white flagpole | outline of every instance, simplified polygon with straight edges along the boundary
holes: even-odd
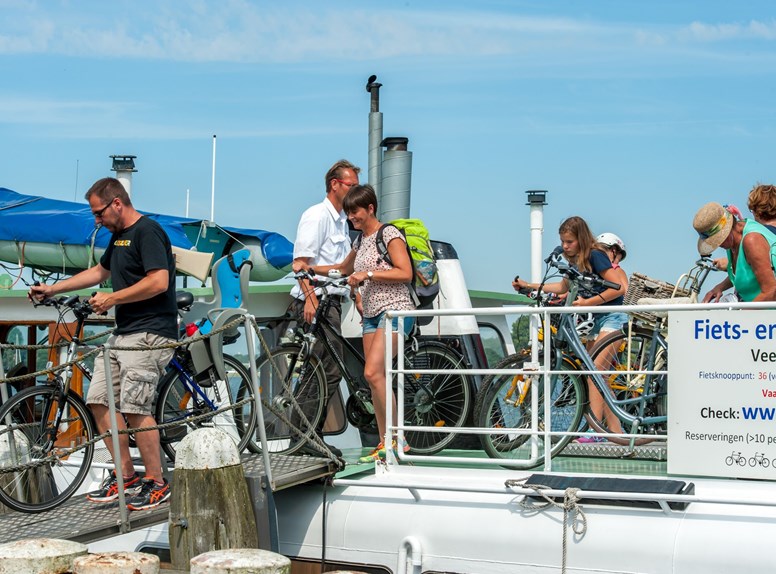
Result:
[[[210,221],[214,223],[214,215],[215,193],[215,181],[216,159],[216,136],[214,133],[213,138],[212,165],[211,193],[211,208]]]

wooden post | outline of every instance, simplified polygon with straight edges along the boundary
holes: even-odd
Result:
[[[73,562],[73,574],[158,574],[160,569],[160,557],[151,554],[136,552],[106,552],[77,557]]]
[[[87,553],[87,547],[82,544],[66,540],[39,538],[35,539],[24,539],[0,545],[0,574],[60,574],[71,572],[74,560],[78,557]]]
[[[176,461],[173,477],[169,523],[169,538],[172,566],[181,570],[188,570],[191,559],[203,553],[216,550],[258,547],[258,534],[253,511],[241,461],[234,442],[228,434],[216,428],[201,428],[187,435],[176,448]]]
[[[190,560],[191,574],[291,574],[291,561],[286,557],[269,551],[258,549],[237,549],[233,550],[220,550],[204,553]]]

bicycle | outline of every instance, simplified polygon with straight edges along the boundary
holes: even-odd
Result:
[[[770,459],[766,458],[764,453],[755,452],[754,456],[751,457],[748,462],[750,467],[754,467],[758,465],[764,468],[768,468],[770,465]]]
[[[666,324],[667,312],[656,313],[642,312],[633,314],[626,331],[616,331],[606,335],[595,345],[590,354],[595,362],[603,352],[609,355],[606,370],[618,372],[604,376],[607,384],[615,399],[635,417],[654,420],[652,424],[643,426],[644,434],[664,435],[667,430],[666,421],[662,420],[667,414],[667,374],[635,373],[631,371],[666,371],[668,366],[668,346]],[[633,302],[641,304],[697,303],[701,288],[710,272],[717,270],[710,257],[700,257],[689,272],[681,276],[676,286],[646,280],[635,290],[642,295],[669,294],[669,299],[632,296]],[[617,444],[643,445],[655,439],[648,437],[632,439],[610,435],[609,440]],[[586,417],[591,428],[600,433],[611,433],[605,421],[599,421],[588,411]]]
[[[222,380],[214,364],[206,342],[199,340],[177,347],[164,375],[159,382],[155,413],[155,419],[160,427],[160,440],[162,448],[171,461],[175,461],[175,447],[188,433],[201,427],[216,427],[227,433],[234,441],[239,452],[245,450],[255,429],[256,421],[250,373],[240,360],[227,354],[223,354],[224,370],[229,380]],[[179,291],[176,295],[179,311],[188,311],[193,303],[193,294]],[[202,325],[190,329],[189,336],[197,335]],[[233,341],[225,338],[224,345]]]
[[[0,461],[0,502],[14,510],[31,513],[49,510],[63,503],[78,489],[89,471],[94,451],[95,422],[90,411],[81,397],[70,389],[74,366],[87,373],[85,365],[79,362],[66,367],[45,385],[27,388],[16,393],[0,408],[0,424],[4,427],[0,434],[3,457]],[[75,296],[47,299],[39,304],[55,307],[60,313],[58,323],[62,323],[64,314],[71,310],[77,318],[76,329],[67,346],[66,363],[72,363],[77,356],[83,324],[92,311],[87,301],[83,301]]]
[[[0,409],[0,444],[0,502],[17,511],[32,513],[47,511],[63,503],[79,489],[90,468],[97,434],[94,419],[83,398],[69,388],[74,368],[80,371],[87,385],[93,374],[83,360],[78,360],[77,355],[83,344],[80,334],[85,321],[92,311],[87,301],[74,296],[47,299],[35,305],[54,306],[59,312],[58,324],[63,324],[65,313],[73,312],[77,320],[75,332],[70,334],[66,357],[66,367],[47,383],[18,391]],[[172,461],[175,456],[175,446],[189,431],[202,426],[216,426],[226,431],[235,441],[239,451],[244,450],[254,430],[256,422],[249,373],[238,359],[224,354],[224,365],[229,381],[222,381],[215,366],[211,363],[197,369],[190,344],[178,347],[157,387],[156,421],[160,426],[160,446]],[[177,295],[178,311],[186,311],[193,302],[193,295],[181,291]],[[244,400],[235,400],[238,390]]]
[[[731,455],[728,456],[725,460],[726,466],[731,466],[735,463],[741,466],[746,466],[747,461],[745,456],[742,456],[742,453],[739,451],[733,451]]]
[[[327,318],[328,307],[333,304],[330,289],[347,285],[346,278],[316,279],[305,275],[321,293],[318,307],[307,332],[298,324],[292,341],[273,348],[256,359],[259,382],[266,405],[264,417],[269,448],[272,452],[292,453],[302,447],[305,439],[316,429],[324,416],[326,380],[321,361],[313,351],[314,342],[320,342],[328,355],[334,360],[349,390],[345,411],[348,421],[363,432],[377,432],[370,389],[363,376],[364,356],[351,343],[332,327]],[[464,374],[411,374],[405,374],[404,391],[404,424],[413,426],[462,427],[471,408],[471,380]],[[467,364],[464,356],[444,343],[417,339],[416,334],[409,334],[413,341],[404,355],[405,369],[415,368],[424,370],[463,369]],[[455,433],[407,431],[405,436],[413,454],[433,454],[443,449],[455,439]],[[334,348],[333,341],[339,342],[344,350],[343,356]],[[254,452],[260,452],[260,446],[253,441],[248,447]],[[292,426],[304,427],[295,431]]]
[[[576,328],[575,313],[562,313],[556,318],[549,362],[554,373],[550,375],[548,401],[543,380],[538,374],[491,375],[485,379],[475,402],[476,427],[505,430],[514,429],[521,432],[505,432],[479,435],[483,448],[493,458],[516,459],[525,458],[523,447],[532,435],[528,430],[532,428],[533,406],[533,393],[539,393],[536,398],[538,427],[540,433],[536,435],[537,457],[530,465],[543,464],[546,441],[549,440],[549,456],[553,457],[567,446],[570,440],[584,428],[583,415],[589,415],[586,382],[589,377],[603,396],[606,404],[626,426],[634,430],[666,420],[663,414],[640,416],[631,412],[634,408],[641,412],[640,403],[646,402],[645,396],[619,401],[612,395],[602,375],[596,372],[595,356],[588,353]],[[570,288],[564,305],[571,306],[579,289],[618,288],[620,287],[595,275],[582,273],[555,255],[550,257],[541,286],[547,281],[555,270],[566,278]],[[495,368],[528,371],[535,370],[522,353],[516,353],[502,360]],[[550,403],[549,429],[544,415],[546,402]],[[548,337],[544,331],[542,357],[545,353]],[[538,295],[537,304],[543,307],[547,301]],[[583,370],[593,374],[581,374]]]

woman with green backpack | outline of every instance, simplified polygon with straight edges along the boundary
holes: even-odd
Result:
[[[391,398],[393,406],[394,426],[397,409],[395,396],[386,383],[384,334],[385,328],[385,313],[389,310],[412,310],[416,308],[408,285],[413,279],[413,269],[403,233],[393,225],[385,225],[377,219],[377,198],[373,188],[368,184],[354,186],[344,198],[343,207],[354,227],[362,233],[345,260],[339,264],[314,268],[316,274],[325,275],[334,268],[347,277],[352,290],[352,296],[362,317],[362,328],[365,363],[364,376],[370,387],[381,442],[369,454],[361,458],[359,462],[369,462],[384,459],[386,452],[384,441],[387,426],[385,416],[386,396]],[[405,335],[411,331],[415,321],[414,317],[403,317],[403,327]],[[387,248],[387,254],[381,254],[376,242],[379,233]],[[402,448],[406,453],[410,447],[406,444],[398,445],[395,436],[390,447],[394,449]],[[398,318],[393,318],[393,330],[398,329]],[[394,332],[393,349],[397,349],[397,336]]]

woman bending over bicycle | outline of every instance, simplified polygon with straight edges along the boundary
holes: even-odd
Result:
[[[381,441],[370,454],[361,458],[359,462],[369,462],[385,458],[384,438],[386,434],[385,406],[387,395],[392,400],[394,425],[396,421],[397,405],[393,391],[388,395],[385,373],[385,347],[384,342],[385,312],[389,310],[413,310],[415,306],[408,287],[414,273],[403,234],[394,226],[382,224],[376,217],[377,199],[373,188],[369,184],[353,186],[344,198],[343,207],[354,227],[362,232],[361,238],[355,242],[352,250],[341,264],[315,267],[314,273],[325,275],[332,269],[337,269],[344,275],[348,275],[348,283],[353,291],[353,297],[362,316],[362,327],[365,362],[364,376],[370,387],[378,429]],[[383,227],[383,241],[387,247],[387,256],[381,256],[376,243],[377,233]],[[404,334],[409,333],[415,321],[414,317],[404,317]],[[396,353],[397,336],[394,332],[393,339],[393,348]],[[393,318],[393,329],[398,328],[398,318]],[[396,437],[392,442],[392,448],[398,448]],[[405,452],[410,448],[405,443],[402,447]]]
[[[565,220],[558,229],[564,257],[581,272],[593,273],[606,280],[620,285],[619,289],[609,288],[597,291],[581,291],[572,305],[577,307],[611,305],[621,305],[627,288],[627,276],[619,266],[626,254],[622,241],[615,234],[607,233],[598,237],[603,239],[597,242],[584,219],[575,215]],[[596,342],[610,332],[620,330],[629,321],[626,313],[595,313],[594,325],[589,334],[588,349],[592,349]],[[610,431],[614,433],[622,433],[620,421],[606,405],[603,398],[592,380],[588,379],[587,384],[591,413],[599,420],[605,420]],[[523,288],[538,289],[551,293],[562,294],[568,292],[568,283],[566,279],[559,282],[542,285],[533,284],[517,278],[512,284],[516,290]],[[596,359],[596,368],[608,371],[610,364],[610,354],[602,351]],[[598,442],[606,439],[581,437],[579,442]]]

